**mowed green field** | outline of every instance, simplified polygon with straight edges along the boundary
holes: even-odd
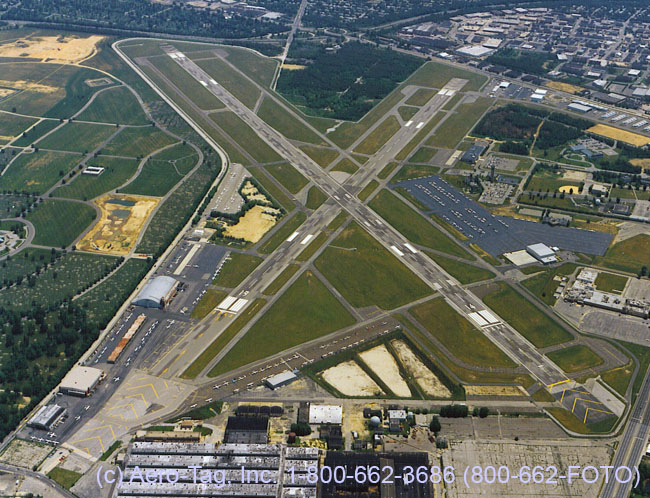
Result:
[[[143,157],[151,153],[168,145],[178,142],[179,141],[156,127],[149,126],[142,128],[125,128],[109,143],[101,150],[101,154],[110,155],[136,157]]]
[[[287,138],[293,140],[319,145],[325,145],[325,142],[315,133],[301,123],[293,116],[288,113],[276,102],[268,97],[265,97],[257,113],[259,117]]]
[[[411,96],[408,100],[404,103],[411,106],[416,106],[420,107],[425,105],[437,92],[429,88],[418,88]],[[423,67],[419,70],[422,71]]]
[[[407,121],[412,119],[412,118],[419,110],[419,108],[410,106],[401,106],[398,108],[398,112],[403,121]]]
[[[434,226],[403,202],[389,190],[384,189],[370,201],[369,206],[412,242],[420,245],[452,255],[469,259],[469,254]]]
[[[236,252],[231,252],[222,267],[219,273],[213,281],[214,285],[230,288],[233,288],[240,284],[263,260],[257,256],[253,256]]]
[[[269,88],[273,80],[278,63],[277,59],[273,59],[266,57],[246,48],[229,46],[220,46],[219,48],[228,53],[227,60],[248,76],[254,81],[263,86]]]
[[[228,111],[224,111],[211,115],[211,119],[226,133],[254,158],[253,159],[261,163],[274,162],[283,159],[268,145],[240,118],[232,112]]]
[[[307,217],[305,213],[301,211],[299,211],[290,218],[267,239],[262,244],[258,249],[258,252],[264,254],[270,254],[283,242],[305,221]]]
[[[225,61],[218,57],[208,58],[209,59],[195,60],[195,63],[199,66],[238,100],[250,109],[254,108],[258,99],[261,94],[260,90],[242,74],[228,65]]]
[[[333,162],[339,155],[337,151],[328,148],[308,145],[304,145],[299,148],[320,166],[324,168]]]
[[[86,153],[93,151],[118,130],[115,126],[74,122],[70,122],[38,142],[37,144],[38,148]]]
[[[305,206],[310,209],[315,210],[327,200],[327,195],[321,191],[318,187],[314,186],[309,189]]]
[[[33,118],[1,112],[0,113],[0,144],[4,144],[9,142],[35,123],[38,121]]]
[[[459,78],[469,80],[460,91],[478,91],[487,80],[487,77],[479,73],[466,70],[453,66],[437,62],[430,61],[425,64],[409,77],[405,83],[413,85],[431,88],[442,88],[453,78]]]
[[[440,168],[433,166],[409,164],[405,164],[399,171],[396,175],[392,177],[390,183],[396,183],[400,181],[414,178],[418,178],[426,176],[431,176],[440,172]]]
[[[57,188],[54,194],[56,197],[60,197],[83,200],[89,200],[115,189],[122,185],[134,175],[138,166],[138,161],[135,159],[127,159],[99,156],[88,161],[86,165],[104,167],[105,171],[101,175],[97,177],[89,175],[78,174],[67,184]]]
[[[93,101],[76,119],[80,121],[87,121],[124,124],[131,125],[146,125],[149,121],[137,100],[128,88],[122,86],[107,89],[98,94]]]
[[[497,289],[483,297],[483,301],[527,339],[537,347],[541,348],[570,341],[573,336],[552,319],[546,315],[510,286],[500,281]]]
[[[287,163],[279,164],[266,166],[265,169],[281,184],[290,192],[293,194],[297,193],[309,183],[307,179],[291,165]]]
[[[650,268],[650,235],[646,234],[640,234],[615,244],[609,248],[604,257],[598,257],[595,264],[601,264],[610,268],[633,273],[639,272],[643,266]]]
[[[453,148],[467,135],[474,125],[493,103],[492,99],[483,97],[479,97],[475,102],[466,104],[459,105],[454,113],[446,119],[427,142],[430,145],[440,147]]]
[[[308,271],[301,275],[252,327],[248,332],[224,357],[210,373],[211,377],[218,375],[300,344],[354,324],[354,318],[314,274]]]
[[[584,345],[576,345],[548,353],[547,357],[566,372],[571,373],[599,366],[603,363],[603,359],[594,352],[588,347]]]
[[[378,125],[355,149],[355,152],[371,155],[378,151],[400,128],[400,124],[396,117],[391,115]]]
[[[376,241],[354,221],[335,239],[315,261],[315,265],[325,277],[343,296],[351,305],[358,308],[375,305],[383,309],[392,309],[431,294],[432,290],[395,257]]]
[[[432,300],[412,308],[409,311],[417,320],[431,335],[439,340],[454,355],[461,360],[474,365],[485,367],[512,368],[518,366],[482,333],[446,303],[443,298],[436,298]]]
[[[93,222],[96,216],[96,212],[92,207],[78,202],[46,199],[42,202],[30,213],[25,217],[28,221],[32,222],[35,228],[36,234],[33,240],[33,244],[56,247],[67,247]]]
[[[495,277],[494,273],[488,270],[472,265],[468,263],[459,261],[430,252],[426,254],[439,265],[448,273],[458,280],[462,284],[468,284],[489,279]]]
[[[79,163],[81,159],[78,155],[60,152],[46,151],[40,151],[28,154],[24,153],[17,157],[6,170],[5,174],[0,177],[0,189],[24,191],[42,194],[48,190]]]
[[[24,135],[22,135],[12,144],[21,147],[26,147],[32,144],[37,140],[47,133],[55,128],[61,124],[58,120],[43,120],[28,131]]]
[[[354,174],[359,168],[351,160],[344,156],[330,171],[340,171],[345,172],[349,174]]]

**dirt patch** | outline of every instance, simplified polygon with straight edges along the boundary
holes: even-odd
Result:
[[[465,385],[465,389],[467,396],[529,396],[520,386],[477,386]]]
[[[576,194],[579,193],[580,188],[574,185],[564,185],[566,186],[562,186],[557,190],[562,193],[572,193]]]
[[[301,70],[306,68],[308,66],[303,65],[293,64],[283,64],[282,67],[282,69],[291,70]]]
[[[15,90],[13,89],[4,88],[0,88],[0,98],[3,98],[8,96],[15,92]]]
[[[409,397],[412,395],[408,385],[400,375],[399,368],[393,356],[388,350],[384,344],[360,353],[360,357],[387,386],[394,394],[400,397]]]
[[[586,180],[588,176],[588,173],[580,171],[570,170],[565,170],[562,176],[562,180],[581,182]]]
[[[52,86],[40,84],[22,80],[0,80],[0,86],[11,87],[8,89],[1,89],[12,93],[16,90],[23,90],[35,92],[40,93],[44,93],[48,94],[53,93],[60,91],[60,88]]]
[[[578,86],[562,82],[554,81],[550,81],[545,84],[547,87],[561,91],[569,93],[576,94],[584,90],[583,88]]]
[[[347,396],[372,396],[385,394],[380,388],[363,370],[355,361],[347,361],[323,371],[321,375],[323,380],[343,394]]]
[[[21,467],[26,468],[31,470],[34,466],[38,466],[48,455],[54,449],[50,446],[44,444],[34,443],[19,439],[14,439],[5,450],[0,457],[0,462]]]
[[[94,201],[101,211],[101,216],[99,221],[76,246],[80,250],[118,255],[127,255],[132,248],[148,218],[160,200],[159,198],[155,198],[143,196],[109,194]]]
[[[235,225],[227,225],[224,234],[235,238],[243,239],[249,242],[256,243],[277,223],[277,216],[281,213],[276,209],[258,205],[247,211],[245,215],[241,217]]]
[[[259,191],[250,181],[247,181],[242,188],[241,192],[244,197],[247,201],[253,201],[255,200],[265,202],[269,202],[266,196]]]
[[[650,169],[650,158],[636,158],[630,160],[630,163],[643,169],[643,173]]]
[[[34,58],[49,62],[75,63],[84,60],[95,53],[97,44],[105,38],[103,36],[93,35],[88,37],[66,36],[61,35],[59,36],[44,36],[24,38],[6,44],[0,45],[0,57]]]
[[[434,397],[445,398],[451,397],[451,392],[435,375],[413,352],[405,342],[398,340],[391,341],[391,343],[404,367],[415,379],[417,383],[427,395]]]
[[[598,124],[586,130],[589,132],[612,139],[621,141],[640,147],[650,143],[650,138],[645,136],[627,131],[607,125],[602,124]]]

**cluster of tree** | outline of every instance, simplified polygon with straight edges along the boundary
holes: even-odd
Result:
[[[525,51],[508,48],[504,48],[489,56],[486,60],[493,64],[503,66],[507,68],[531,74],[539,75],[543,74],[549,70],[549,62],[555,59],[552,53],[532,51]]]
[[[499,140],[522,140],[530,142],[533,136],[542,120],[537,114],[537,110],[529,108],[516,104],[510,104],[493,110],[483,117],[474,130],[474,133]]]
[[[574,127],[561,124],[555,121],[546,120],[541,128],[535,145],[538,149],[545,150],[565,144],[570,141],[579,138],[582,134],[582,130]]]
[[[298,436],[306,436],[311,434],[311,428],[309,424],[305,423],[293,423],[290,427],[290,431],[295,433]]]
[[[529,147],[527,144],[510,140],[508,140],[501,144],[499,150],[501,152],[520,155],[528,155],[529,151]]]
[[[587,119],[574,117],[568,114],[553,112],[548,117],[548,119],[554,121],[576,128],[580,130],[584,130],[594,125],[593,121]]]
[[[641,167],[633,165],[630,161],[623,157],[619,156],[615,161],[610,161],[605,159],[599,160],[599,165],[602,169],[630,174],[637,175],[641,173]]]
[[[469,413],[467,405],[455,404],[453,405],[448,405],[441,407],[440,412],[440,417],[449,418],[463,418],[467,417]]]
[[[422,61],[416,57],[405,55],[389,49],[381,49],[370,45],[350,41],[334,52],[328,52],[322,45],[312,54],[308,67],[299,71],[283,71],[276,88],[294,104],[309,108],[312,113],[322,116],[353,121],[359,119],[421,65]]]

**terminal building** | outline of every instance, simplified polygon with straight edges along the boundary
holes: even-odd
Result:
[[[96,368],[81,366],[74,366],[61,382],[59,388],[59,393],[77,396],[88,396],[95,388],[99,382],[103,379],[105,374],[102,370]]]
[[[42,406],[30,420],[27,425],[30,427],[50,431],[53,426],[65,416],[66,412],[65,408],[55,404]]]
[[[132,304],[147,308],[164,308],[171,300],[175,296],[177,289],[178,281],[171,277],[167,276],[157,276],[149,281],[143,288],[133,301]]]

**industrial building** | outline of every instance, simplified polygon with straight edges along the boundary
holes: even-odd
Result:
[[[294,373],[289,370],[286,370],[278,374],[269,377],[264,381],[269,388],[274,389],[287,385],[297,379],[297,377]]]
[[[526,252],[542,263],[544,264],[548,264],[557,262],[557,258],[553,250],[549,247],[541,243],[536,243],[538,244],[533,244],[526,247]]]
[[[65,408],[55,404],[42,406],[30,420],[27,425],[30,427],[50,431],[53,426],[65,416],[66,412]]]
[[[477,162],[480,156],[486,148],[485,145],[479,144],[474,144],[465,152],[461,158],[462,161],[471,164],[473,164]]]
[[[324,405],[310,404],[309,409],[309,424],[342,424],[343,415],[342,414],[342,406],[338,405]]]
[[[578,103],[575,103],[575,102],[568,105],[568,110],[581,113],[585,113],[589,112],[592,108],[588,106]]]
[[[104,372],[97,368],[81,366],[74,366],[61,382],[59,388],[60,393],[76,396],[88,396],[94,389],[104,376]]]
[[[132,304],[148,308],[163,308],[169,303],[176,293],[178,281],[171,277],[167,276],[157,276],[148,282],[143,288],[133,301]]]
[[[232,416],[228,417],[227,425],[225,431],[224,442],[238,444],[264,444],[268,443],[268,434],[269,416]]]

